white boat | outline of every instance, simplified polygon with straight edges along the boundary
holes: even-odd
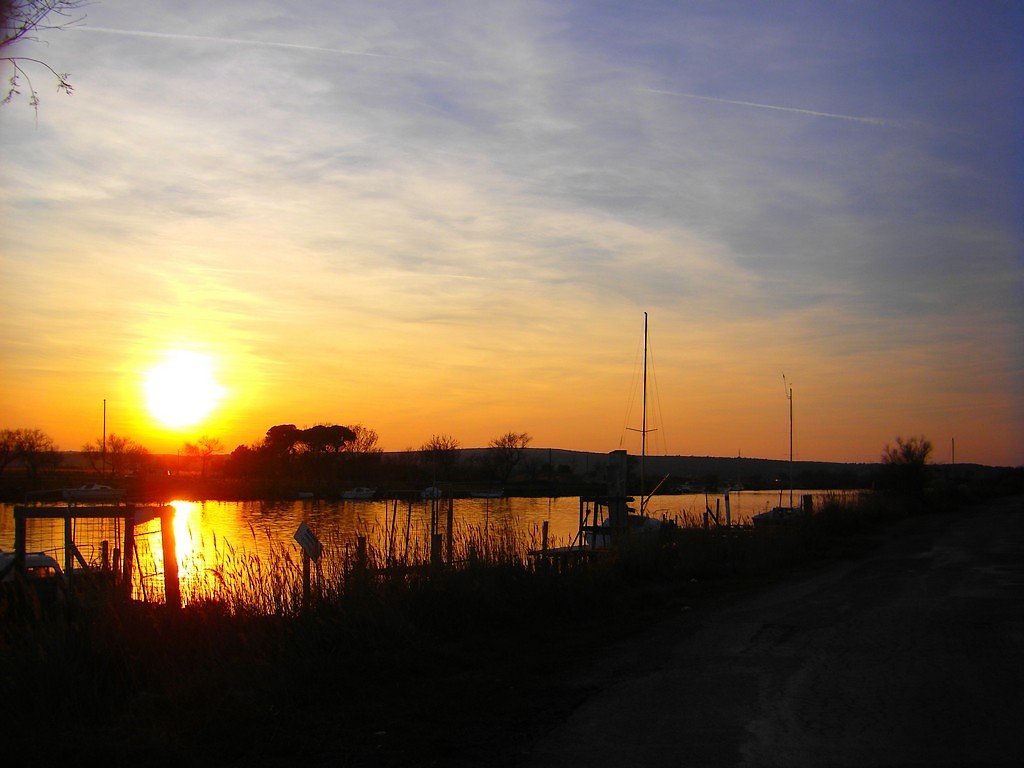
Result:
[[[29,579],[42,579],[55,578],[62,575],[61,567],[53,557],[43,552],[26,552],[24,558],[24,575]],[[14,569],[15,552],[0,551],[0,581],[11,581],[15,578]]]
[[[341,497],[345,500],[372,500],[376,493],[376,489],[367,487],[356,487],[342,492]]]
[[[62,494],[63,498],[68,501],[118,501],[124,498],[126,491],[123,489],[117,489],[110,486],[91,483],[75,488],[62,490]]]
[[[492,489],[486,490],[474,491],[470,494],[472,498],[487,499],[498,499],[503,497],[504,493],[503,489]]]
[[[421,493],[421,498],[425,500],[433,500],[441,498],[444,492],[439,488],[435,486],[431,486],[424,489]]]

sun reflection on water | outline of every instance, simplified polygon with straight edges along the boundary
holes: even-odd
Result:
[[[203,522],[203,503],[181,500],[173,500],[169,504],[175,508],[174,524],[176,558],[178,562],[179,575],[184,593],[188,594],[198,587],[202,586],[209,577],[204,549]]]
[[[180,567],[184,567],[189,558],[193,557],[196,547],[196,543],[193,537],[193,531],[199,534],[201,522],[201,509],[199,503],[181,500],[170,501],[170,506],[175,507],[174,526],[176,554]]]

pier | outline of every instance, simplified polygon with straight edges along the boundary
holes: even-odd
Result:
[[[61,505],[32,504],[16,505],[13,511],[15,530],[13,569],[16,578],[25,576],[30,527],[37,540],[32,543],[35,552],[41,538],[45,546],[39,547],[40,551],[62,554],[62,577],[67,585],[94,576],[110,579],[125,598],[131,599],[132,595],[137,556],[137,527],[156,519],[160,520],[160,546],[163,564],[163,589],[165,604],[173,608],[181,608],[181,600],[173,521],[176,510],[173,506],[160,504],[131,504],[122,502],[85,504],[70,501]],[[88,558],[83,552],[85,540],[99,543],[99,554]]]

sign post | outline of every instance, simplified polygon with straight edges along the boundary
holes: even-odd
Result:
[[[306,523],[302,522],[292,537],[299,543],[303,550],[303,602],[304,608],[308,609],[310,602],[311,587],[310,582],[310,560],[318,561],[322,554],[323,548],[321,543]]]
[[[318,561],[322,554],[322,544],[305,522],[301,522],[293,537],[301,546],[305,554],[309,556],[314,561]]]

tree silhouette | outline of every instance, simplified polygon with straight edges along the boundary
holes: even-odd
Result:
[[[39,97],[25,68],[25,64],[34,64],[47,70],[56,80],[58,90],[70,95],[73,90],[68,73],[60,73],[44,61],[32,57],[8,55],[17,41],[38,41],[34,34],[41,31],[65,28],[81,20],[77,15],[78,11],[89,4],[88,0],[0,0],[0,51],[4,54],[0,59],[7,62],[13,69],[8,79],[8,91],[0,103],[7,104],[19,93],[22,79],[27,84],[29,95],[29,104],[38,111]]]
[[[275,456],[282,457],[294,454],[299,437],[299,431],[294,424],[272,426],[267,430],[263,445],[265,449]]]
[[[140,470],[149,457],[149,451],[140,444],[128,437],[124,437],[111,433],[105,440],[101,437],[97,438],[91,443],[83,445],[81,452],[86,458],[94,471],[101,474],[105,473],[108,466],[111,475],[119,474],[127,469]]]
[[[0,429],[0,473],[9,464],[15,461],[22,461],[29,476],[33,479],[37,477],[40,469],[47,467],[55,467],[60,461],[58,450],[52,438],[40,430],[32,428]]]
[[[0,431],[0,474],[2,474],[7,465],[11,463],[17,458],[18,430],[5,428]]]
[[[897,436],[895,446],[886,445],[881,456],[882,469],[880,479],[882,488],[919,496],[923,494],[927,479],[926,467],[932,452],[932,444],[927,438],[921,436],[905,439]]]
[[[348,443],[343,450],[350,453],[359,454],[382,454],[384,450],[377,445],[379,438],[378,433],[374,430],[366,427],[361,424],[348,425],[348,429],[352,432],[354,436],[353,440]]]
[[[489,455],[496,475],[503,483],[507,482],[513,471],[523,458],[526,448],[533,438],[527,433],[516,433],[510,431],[490,441],[489,446]]]
[[[189,443],[185,443],[183,450],[186,456],[199,457],[201,466],[201,477],[205,477],[207,468],[209,461],[212,456],[223,452],[223,445],[219,439],[209,437],[204,435],[198,440],[196,444]]]
[[[350,429],[344,426],[319,424],[304,430],[297,431],[297,443],[302,445],[309,454],[317,455],[341,452],[345,446],[355,440],[356,434]]]
[[[456,463],[458,458],[459,441],[449,435],[438,435],[434,434],[431,439],[422,445],[420,449],[431,469],[435,479],[448,476]]]

